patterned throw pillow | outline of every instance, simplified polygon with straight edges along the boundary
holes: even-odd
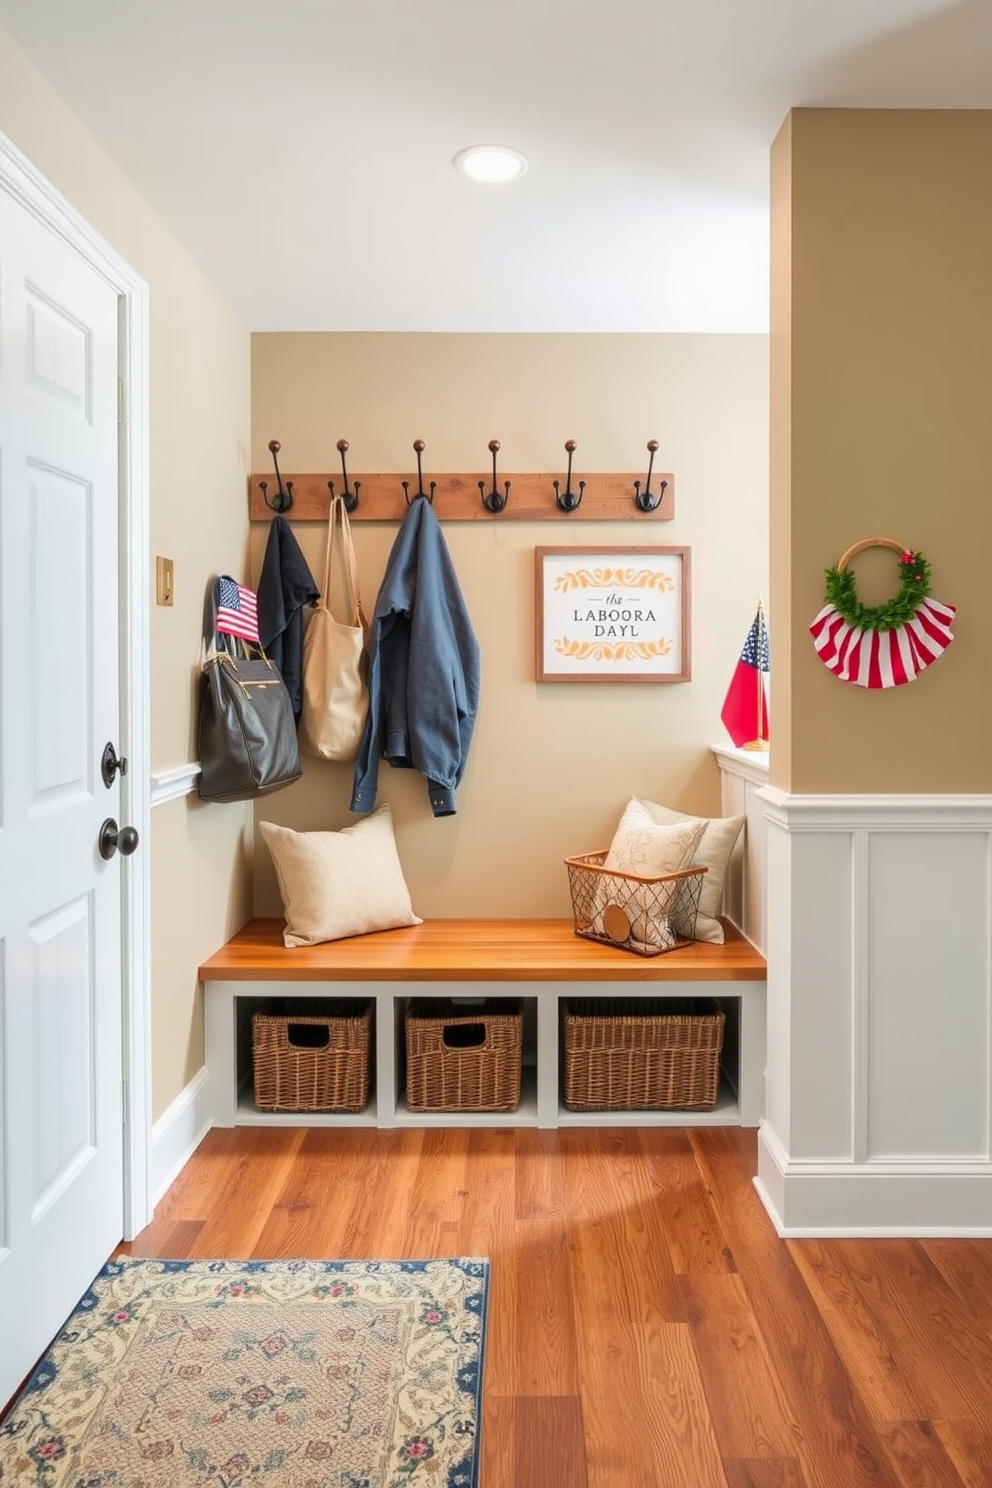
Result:
[[[655,824],[638,798],[632,797],[622,815],[603,865],[604,869],[640,878],[655,879],[678,872],[689,865],[703,834],[704,822],[689,821],[668,826]],[[670,950],[678,941],[666,912],[659,912],[657,890],[631,884],[624,894],[623,908],[628,921],[631,941]],[[601,875],[601,884],[596,893],[595,918],[607,929],[613,883]],[[660,903],[666,900],[663,891]]]
[[[705,830],[705,822],[687,817],[680,824],[662,825],[655,822],[642,801],[632,796],[622,815],[603,866],[607,869],[644,877],[655,877],[679,871],[688,866]]]

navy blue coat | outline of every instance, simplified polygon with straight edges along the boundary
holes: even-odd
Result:
[[[277,514],[272,520],[264,556],[257,594],[259,640],[268,657],[279,670],[290,694],[295,719],[298,724],[302,710],[302,650],[304,631],[304,607],[316,603],[320,595],[296,538],[285,518]]]
[[[370,704],[366,726],[356,763],[351,811],[368,813],[375,805],[380,757],[394,767],[413,768],[426,777],[431,808],[435,817],[455,814],[455,791],[464,773],[478,707],[480,683],[479,648],[442,531],[429,500],[417,496],[412,502],[393,544],[370,624],[367,648]]]

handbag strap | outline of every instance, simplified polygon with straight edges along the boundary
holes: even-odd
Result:
[[[204,637],[201,643],[201,666],[220,657],[226,657],[235,663],[239,661],[263,661],[269,669],[273,669],[273,664],[262,647],[225,633],[215,632],[211,638]]]
[[[362,615],[358,584],[357,563],[344,496],[336,495],[331,498],[325,556],[323,603],[331,614],[330,596],[332,584],[333,560],[337,529],[340,524],[340,549],[348,590],[348,606],[346,623],[350,625],[361,623]]]

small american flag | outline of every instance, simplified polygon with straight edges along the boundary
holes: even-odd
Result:
[[[257,608],[257,599],[255,591],[239,584],[229,576],[221,576],[218,582],[216,621],[216,630],[221,633],[239,637],[255,644],[259,643]]]
[[[770,653],[768,632],[765,624],[763,612],[759,609],[744,645],[740,660],[763,673],[770,673]]]
[[[767,697],[765,690],[764,675],[770,671],[769,638],[760,602],[759,607],[746,639],[721,711],[721,718],[736,747],[758,747],[769,738]]]

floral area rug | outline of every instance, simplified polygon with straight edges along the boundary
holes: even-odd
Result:
[[[477,1488],[478,1439],[489,1264],[480,1258],[419,1261],[176,1261],[119,1259],[104,1268],[0,1425],[0,1484],[8,1488],[299,1488]]]

